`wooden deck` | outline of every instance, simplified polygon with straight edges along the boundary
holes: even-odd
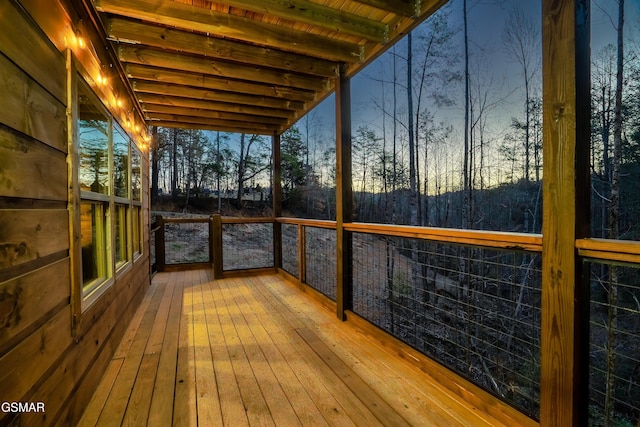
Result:
[[[497,426],[503,424],[458,397],[411,364],[384,349],[348,322],[340,322],[333,313],[278,276],[270,275],[214,281],[207,270],[158,274],[115,354],[81,421],[82,426],[150,425],[201,426],[244,425],[346,425]]]

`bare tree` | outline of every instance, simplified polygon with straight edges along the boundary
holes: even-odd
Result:
[[[524,123],[525,143],[524,178],[529,182],[531,166],[530,164],[532,147],[531,140],[531,120],[530,116],[531,112],[531,98],[532,84],[538,69],[541,60],[540,43],[540,32],[538,26],[520,7],[516,6],[509,12],[506,22],[502,39],[506,49],[507,54],[521,66],[523,75],[525,92],[525,101],[524,105],[525,117]]]

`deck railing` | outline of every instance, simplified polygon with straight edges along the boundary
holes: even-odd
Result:
[[[160,269],[177,267],[166,263],[166,253],[157,249],[167,245],[167,224],[208,224],[210,260],[206,265],[214,268],[217,277],[254,271],[280,271],[334,301],[350,298],[346,304],[358,318],[364,319],[537,420],[545,391],[540,388],[540,359],[544,352],[541,325],[544,295],[541,266],[542,239],[539,235],[356,223],[343,224],[343,229],[351,234],[350,281],[347,294],[338,294],[336,273],[337,259],[336,222],[288,218],[224,218],[213,216],[195,221],[158,218],[156,230],[156,258]],[[640,248],[640,243],[590,239],[576,241],[576,249],[585,262],[591,297],[583,311],[588,318],[583,324],[590,324],[590,354],[581,362],[590,379],[588,417],[592,425],[636,425],[640,414]],[[176,268],[201,267],[197,261]]]

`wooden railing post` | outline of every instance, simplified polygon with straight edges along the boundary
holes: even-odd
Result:
[[[210,248],[213,266],[214,279],[221,279],[223,275],[223,257],[222,234],[222,222],[221,215],[216,214],[211,216],[210,229],[210,234],[211,246]]]
[[[275,132],[272,138],[272,155],[273,161],[272,168],[273,172],[272,195],[272,207],[274,219],[280,217],[282,213],[282,198],[281,175],[281,158],[280,135]],[[273,227],[273,243],[274,267],[280,269],[282,268],[282,228],[280,223],[274,220]]]
[[[298,224],[297,228],[298,258],[298,278],[303,284],[306,280],[306,238],[305,234],[306,232],[306,228],[303,224]]]
[[[345,310],[352,310],[353,301],[352,278],[352,233],[344,229],[344,224],[352,222],[353,217],[351,161],[351,114],[350,81],[345,75],[345,65],[341,64],[336,86],[335,96],[336,104],[336,247],[337,251],[336,282],[336,295],[337,317],[342,320],[346,320]]]
[[[165,229],[163,217],[161,215],[157,215],[156,218],[157,230],[155,236],[155,245],[156,257],[157,271],[161,272],[165,271]]]
[[[589,281],[576,248],[576,240],[589,235],[590,202],[589,159],[590,118],[590,0],[543,0],[542,14],[543,80],[543,150],[544,154],[542,260],[542,295],[540,411],[540,426],[580,426],[588,424],[589,389],[588,385],[589,347]]]

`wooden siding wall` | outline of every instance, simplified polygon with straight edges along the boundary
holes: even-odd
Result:
[[[66,71],[65,55],[53,45],[16,1],[0,1],[0,159],[0,402],[44,402],[46,413],[12,414],[0,413],[0,426],[13,423],[21,425],[75,425],[97,385],[150,281],[148,261],[148,160],[143,152],[143,183],[144,251],[99,300],[86,310],[77,324],[76,335],[72,337],[70,237],[68,205]]]

